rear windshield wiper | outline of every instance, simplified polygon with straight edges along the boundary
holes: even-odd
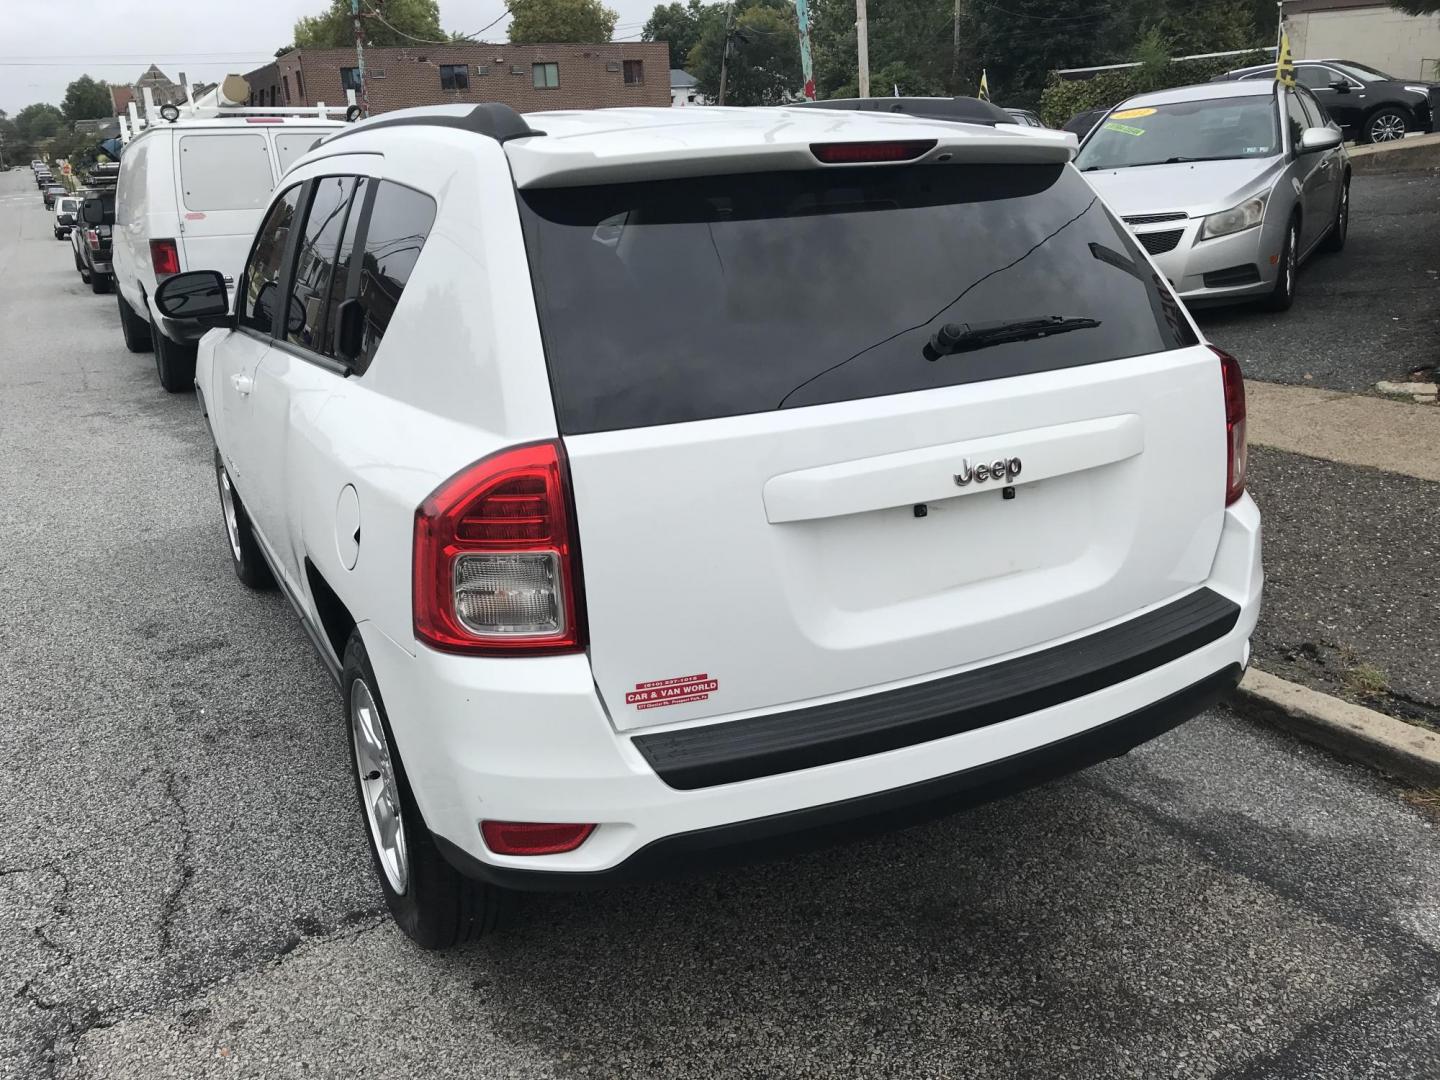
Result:
[[[1102,322],[1091,318],[1052,315],[1033,319],[976,323],[946,323],[935,332],[923,350],[926,359],[933,361],[945,356],[982,349],[994,345],[1043,338],[1055,334],[1098,327]]]

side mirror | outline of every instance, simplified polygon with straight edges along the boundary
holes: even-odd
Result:
[[[351,298],[344,301],[336,308],[336,337],[335,341],[337,358],[347,365],[353,365],[359,357],[363,341],[364,307],[358,299]]]
[[[1350,94],[1350,87],[1348,81],[1341,79],[1331,80],[1329,84],[1330,89],[1334,90],[1338,93],[1343,94]]]
[[[1317,153],[1338,147],[1342,141],[1342,136],[1340,132],[1330,127],[1312,127],[1304,130],[1298,145],[1298,152],[1302,154]]]
[[[205,270],[180,273],[167,278],[159,285],[154,296],[156,307],[165,318],[197,322],[211,327],[224,325],[228,322],[229,304],[223,275],[219,271]]]

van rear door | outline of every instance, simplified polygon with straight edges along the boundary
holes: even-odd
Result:
[[[209,269],[221,271],[232,289],[276,183],[269,133],[261,127],[228,130],[213,128],[178,133],[174,141],[176,158],[175,177],[183,270]]]
[[[927,164],[816,168],[519,191],[559,430],[569,458],[582,558],[593,676],[618,729],[754,712],[922,679],[1075,635],[1174,599],[1207,579],[1223,522],[1226,450],[1221,370],[1144,254],[1069,164]],[[1028,331],[1013,326],[1057,316],[1072,322]]]

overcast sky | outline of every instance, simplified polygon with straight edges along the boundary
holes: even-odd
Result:
[[[217,81],[229,72],[242,73],[268,62],[275,49],[288,42],[296,18],[325,9],[327,0],[0,0],[0,108],[13,115],[26,105],[40,100],[58,104],[68,83],[84,73],[110,82],[131,83],[154,61],[174,81],[182,69],[190,81]],[[441,20],[445,31],[474,32],[504,11],[502,0],[440,0]],[[635,39],[657,0],[605,0],[620,15],[615,39]],[[508,18],[485,32],[485,40],[505,41]]]

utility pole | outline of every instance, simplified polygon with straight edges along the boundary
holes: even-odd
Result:
[[[953,14],[952,57],[952,65],[951,76],[953,89],[958,81],[958,71],[960,40],[961,0],[955,0]]]
[[[870,97],[868,57],[868,26],[866,0],[856,0],[856,17],[858,65],[858,79],[859,97],[864,98]]]
[[[366,87],[362,23],[360,9],[360,0],[351,0],[351,8],[354,31],[357,63],[357,97],[362,117],[368,116],[368,103]]]
[[[732,28],[733,12],[733,4],[729,4],[727,8],[726,24],[724,38],[718,98],[718,106],[724,106],[726,97],[728,57],[731,51],[733,34]]]

